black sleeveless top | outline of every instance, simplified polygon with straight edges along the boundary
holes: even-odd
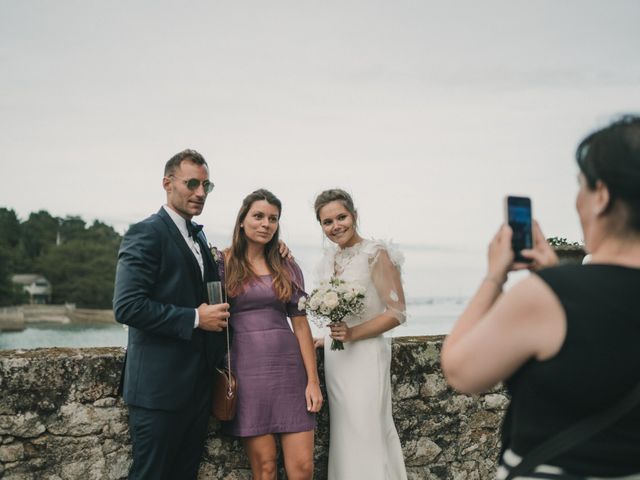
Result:
[[[591,264],[560,266],[539,271],[538,275],[551,288],[562,304],[567,320],[567,331],[565,341],[557,355],[543,362],[529,360],[506,383],[512,398],[502,429],[503,445],[523,456],[553,435],[595,412],[605,409],[627,394],[640,380],[640,269],[619,266]],[[619,476],[640,472],[640,406],[636,408],[622,419],[582,444],[547,462],[574,474],[605,476]]]

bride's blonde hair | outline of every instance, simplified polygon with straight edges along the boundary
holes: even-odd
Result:
[[[320,222],[320,210],[329,203],[336,201],[340,202],[353,217],[354,223],[357,227],[357,210],[356,210],[351,196],[345,191],[341,189],[329,189],[320,193],[315,199],[314,206],[317,220]]]

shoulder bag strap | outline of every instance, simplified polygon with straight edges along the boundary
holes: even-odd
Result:
[[[232,372],[231,367],[231,363],[230,340],[230,336],[229,329],[231,316],[227,320],[226,335],[227,357],[227,365],[229,378],[231,378]],[[224,286],[223,298],[225,303],[228,303],[226,284]]]
[[[611,407],[581,420],[562,431],[530,452],[517,466],[512,469],[505,480],[511,480],[521,475],[531,472],[536,466],[543,464],[588,439],[620,419],[640,403],[640,383],[632,391]]]

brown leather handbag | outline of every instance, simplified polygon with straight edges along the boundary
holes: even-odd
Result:
[[[236,414],[237,396],[237,381],[231,370],[231,361],[229,331],[228,324],[226,330],[227,352],[227,365],[222,368],[216,368],[213,380],[213,393],[212,412],[213,416],[219,420],[226,421],[232,420]]]
[[[236,413],[237,397],[237,381],[228,366],[223,368],[217,368],[214,374],[213,399],[212,410],[213,416],[219,420],[228,421],[233,419]]]

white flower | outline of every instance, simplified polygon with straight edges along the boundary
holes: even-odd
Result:
[[[326,307],[330,310],[333,310],[339,303],[339,299],[337,293],[333,291],[330,291],[325,294],[323,298],[323,302]]]
[[[307,301],[307,298],[303,296],[299,299],[298,304],[298,310],[305,310]]]
[[[318,309],[320,302],[320,301],[317,295],[313,295],[309,300],[307,304],[308,308],[314,311]]]
[[[317,325],[325,325],[329,322],[338,320],[348,315],[356,315],[362,311],[364,294],[365,289],[357,284],[345,281],[338,278],[333,278],[328,281],[323,282],[315,289],[311,293],[306,299],[304,306],[310,319]]]

